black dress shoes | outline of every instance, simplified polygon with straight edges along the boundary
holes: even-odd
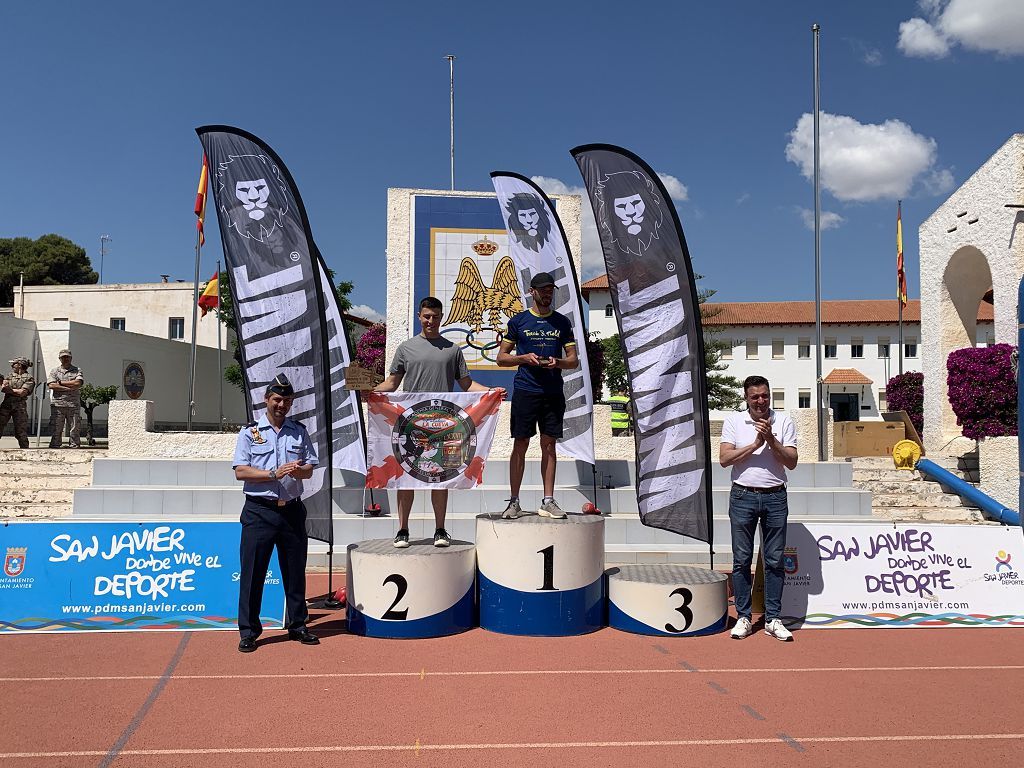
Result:
[[[300,642],[301,644],[308,645],[317,645],[321,642],[318,637],[306,629],[300,630],[289,630],[288,635],[289,639]]]
[[[250,637],[246,637],[239,642],[238,647],[239,652],[246,653],[250,653],[255,651],[257,647],[255,638]]]

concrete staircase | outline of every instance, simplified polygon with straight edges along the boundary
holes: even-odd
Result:
[[[14,449],[0,451],[0,519],[19,518],[56,518],[71,516],[75,489],[90,485],[94,451],[69,449]]]
[[[901,521],[959,522],[981,522],[984,518],[980,510],[967,504],[950,489],[914,470],[897,470],[892,459],[887,457],[858,457],[850,459],[853,469],[853,486],[872,492],[872,517]],[[961,457],[927,456],[930,460],[969,483],[977,484],[979,478],[976,455],[969,454]]]
[[[93,467],[93,484],[75,492],[74,520],[237,519],[244,499],[228,460],[98,458]],[[708,563],[708,544],[642,525],[637,512],[633,461],[601,460],[597,467],[597,504],[606,516],[606,561],[611,564],[659,562]],[[846,462],[800,464],[790,475],[789,494],[791,520],[803,522],[871,521],[871,493],[852,486],[852,467]],[[383,515],[377,518],[362,514],[369,497],[361,486],[360,478],[335,478],[334,519],[335,559],[343,558],[346,544],[372,538],[392,538],[397,528],[395,491],[374,493],[374,500],[382,506]],[[491,460],[486,466],[483,484],[474,489],[452,492],[445,526],[456,539],[475,541],[476,515],[500,513],[508,497],[508,460]],[[591,466],[561,459],[557,465],[555,496],[566,511],[578,513],[593,496],[594,475]],[[727,563],[731,557],[728,517],[729,471],[714,465],[712,476],[716,564]],[[414,504],[410,532],[413,538],[426,538],[434,533],[428,493],[418,493]],[[521,497],[525,509],[537,509],[542,494],[539,461],[528,458]],[[312,541],[309,549],[315,564],[326,547]]]

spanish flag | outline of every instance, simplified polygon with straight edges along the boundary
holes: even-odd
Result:
[[[906,307],[907,303],[907,291],[903,252],[901,212],[901,200],[898,205],[896,229],[897,251],[897,268],[898,290],[898,298],[902,307]]]
[[[216,272],[208,282],[198,300],[198,305],[202,311],[201,318],[205,317],[209,310],[213,309],[219,306],[219,276]]]
[[[194,211],[197,217],[197,228],[199,235],[199,241],[200,245],[205,244],[204,227],[206,204],[208,188],[208,161],[204,152],[200,178],[196,198]]]

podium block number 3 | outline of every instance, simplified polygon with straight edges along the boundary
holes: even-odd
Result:
[[[553,578],[554,545],[553,544],[537,552],[543,556],[543,584],[537,591],[554,591]]]
[[[395,610],[396,607],[405,595],[408,588],[408,583],[405,577],[399,574],[391,574],[383,581],[382,586],[392,583],[396,586],[397,592],[396,597],[387,611],[382,618],[384,620],[406,620],[409,609]]]
[[[675,628],[672,623],[666,623],[665,628],[666,632],[679,633],[685,632],[691,624],[693,620],[693,614],[689,607],[693,597],[692,592],[686,588],[680,587],[670,593],[670,597],[678,595],[682,597],[682,603],[678,606],[674,608],[684,618],[685,622],[684,626],[680,629]]]

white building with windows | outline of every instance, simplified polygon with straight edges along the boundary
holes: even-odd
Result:
[[[770,381],[774,409],[810,408],[814,406],[816,381],[815,302],[797,302],[752,302],[705,304],[705,317],[714,317],[706,321],[722,329],[718,337],[732,342],[721,358],[729,374],[741,380],[750,375],[762,375]],[[822,372],[826,398],[836,421],[877,420],[887,408],[886,387],[888,380],[899,372],[899,333],[897,301],[893,300],[822,301]],[[589,305],[589,330],[605,338],[618,332],[605,274],[580,287]],[[903,313],[903,372],[922,371],[920,301],[910,300]],[[981,302],[977,318],[976,345],[995,344],[992,304]]]
[[[171,282],[142,284],[50,285],[15,287],[13,308],[0,308],[0,364],[18,354],[34,360],[33,374],[41,381],[57,362],[59,349],[70,348],[88,383],[101,386],[118,385],[118,399],[134,396],[153,401],[155,421],[161,429],[180,428],[187,422],[194,287],[193,283]],[[222,367],[234,362],[227,329],[221,332],[222,353],[218,354],[218,320],[212,313],[203,319],[198,312],[193,424],[205,429],[217,428],[222,417],[232,424],[246,421],[244,400],[238,388],[222,384]],[[142,370],[145,383],[140,393],[128,394],[124,382],[130,365],[133,371]],[[40,411],[45,425],[50,414],[44,400],[45,388],[39,387],[31,405],[33,425]],[[355,339],[373,323],[344,313]],[[107,406],[97,408],[95,418],[101,437],[106,424]]]
[[[195,287],[190,281],[140,284],[54,285],[25,286],[24,291],[24,314],[21,313],[21,295],[16,287],[14,299],[16,317],[38,322],[63,321],[75,322],[171,340],[191,342],[192,314]],[[197,321],[197,345],[216,348],[218,344],[217,320],[211,316]],[[222,349],[228,349],[227,334],[222,333]],[[206,284],[200,283],[200,292]]]

